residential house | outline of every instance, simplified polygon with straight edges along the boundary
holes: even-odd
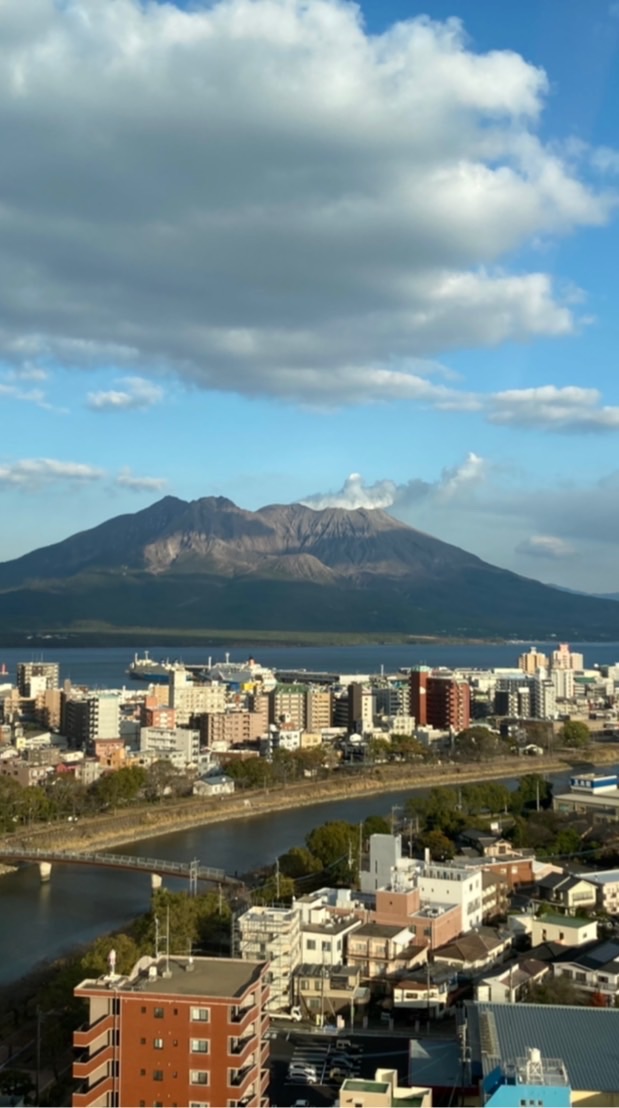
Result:
[[[598,934],[597,920],[548,912],[535,916],[532,911],[511,913],[508,917],[507,922],[508,929],[516,937],[528,936],[532,948],[548,942],[561,948],[567,946],[579,946],[596,938]]]
[[[443,947],[435,951],[433,957],[435,963],[451,965],[466,971],[482,969],[499,960],[511,948],[511,937],[508,932],[503,932],[487,927],[482,927],[474,931],[471,931]]]
[[[596,905],[599,910],[611,915],[619,915],[619,870],[614,869],[604,871],[592,872],[582,876],[595,887],[597,900]]]
[[[552,904],[569,914],[574,914],[577,909],[586,909],[595,908],[597,899],[596,888],[590,881],[567,873],[556,873],[552,872],[537,881],[537,893],[539,898]]]
[[[204,777],[194,783],[192,791],[194,795],[208,796],[227,795],[231,794],[235,792],[235,782],[233,778],[224,774],[212,774]]]
[[[453,1005],[457,991],[457,971],[452,967],[427,963],[424,967],[406,972],[392,982],[392,1006],[394,1010],[410,1010],[434,1019],[443,1017]]]
[[[327,967],[341,964],[344,959],[347,937],[362,925],[362,921],[354,914],[336,915],[323,907],[320,920],[316,919],[316,913],[311,913],[315,922],[307,923],[302,920],[300,936],[301,948],[301,962],[305,964],[319,964]]]
[[[600,1006],[612,1006],[619,996],[619,942],[615,940],[593,941],[582,948],[573,948],[560,955],[553,964],[553,976],[567,978],[580,990],[593,994],[597,994],[600,1000]]]
[[[477,983],[475,991],[475,1000],[502,1003],[514,1003],[525,1000],[531,985],[540,981],[551,972],[548,963],[531,958],[524,958],[519,962],[511,964],[508,968],[503,967],[500,971],[486,976]]]
[[[294,1005],[299,1008],[303,1016],[322,1027],[327,1017],[331,1023],[341,1014],[352,1025],[359,1010],[365,1009],[370,999],[370,989],[361,985],[361,971],[359,966],[334,965],[326,966],[317,963],[301,965],[295,970],[293,984]]]
[[[361,926],[348,937],[347,950],[347,964],[360,966],[362,980],[375,981],[392,975],[402,970],[425,962],[427,955],[425,947],[415,945],[411,931],[407,928],[374,923],[368,923]]]

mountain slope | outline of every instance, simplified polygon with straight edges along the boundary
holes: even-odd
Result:
[[[225,498],[206,498],[189,503],[168,496],[143,511],[119,517],[0,566],[0,627],[18,632],[76,628],[85,624],[182,630],[213,629],[339,631],[509,637],[619,638],[619,610],[615,603],[558,590],[498,568],[458,548],[416,530],[378,510],[311,509],[300,505],[271,505],[254,512],[244,511]]]

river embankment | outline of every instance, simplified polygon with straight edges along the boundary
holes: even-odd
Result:
[[[594,765],[619,764],[619,744],[607,744],[592,751],[580,752],[563,750],[548,757],[529,759],[518,757],[485,764],[474,763],[422,766],[398,765],[381,765],[357,774],[337,773],[326,779],[311,779],[288,784],[284,787],[208,798],[189,798],[182,801],[162,801],[156,804],[80,819],[79,823],[47,825],[0,838],[0,845],[88,851],[115,848],[169,833],[293,809],[407,789],[413,790],[433,787],[515,778],[530,773],[545,774],[567,772],[575,765],[582,765],[585,760]]]

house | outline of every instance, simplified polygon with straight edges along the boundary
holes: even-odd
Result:
[[[513,1003],[525,1000],[530,986],[537,982],[550,973],[550,968],[547,963],[531,958],[526,958],[517,963],[512,964],[507,968],[503,967],[499,972],[486,976],[477,983],[475,991],[475,999],[479,1001],[486,1001],[500,1003]]]
[[[235,793],[235,783],[234,779],[224,774],[206,776],[193,784],[193,795],[209,796],[226,795]]]
[[[361,926],[348,937],[347,950],[347,964],[359,966],[362,979],[372,981],[390,976],[402,970],[424,963],[428,957],[425,946],[416,946],[411,931],[407,928],[374,923],[369,923]]]
[[[434,1019],[443,1017],[453,1004],[457,990],[457,973],[453,967],[427,963],[424,968],[407,971],[392,982],[392,1009],[397,1010],[410,1010]]]
[[[398,1085],[398,1070],[376,1069],[374,1080],[363,1080],[356,1078],[346,1078],[340,1089],[337,1104],[340,1108],[432,1108],[432,1089],[421,1086],[410,1086],[402,1087]]]
[[[569,916],[558,913],[547,912],[538,916],[528,913],[516,913],[508,916],[508,928],[515,935],[529,935],[532,947],[547,942],[576,947],[598,938],[598,922],[584,917]]]
[[[473,849],[481,856],[500,857],[516,853],[510,841],[495,833],[473,829],[466,829],[460,833],[459,839],[463,847],[469,847]]]
[[[551,873],[537,881],[537,893],[539,898],[559,907],[567,913],[573,914],[578,908],[595,908],[597,897],[595,886],[588,880],[565,873]]]
[[[619,995],[619,942],[615,940],[602,940],[591,943],[580,949],[572,949],[559,956],[553,966],[553,976],[567,978],[580,990],[599,995],[600,1007],[613,1005]]]
[[[581,876],[595,887],[597,898],[597,908],[611,915],[619,915],[619,869],[593,872]]]
[[[361,985],[361,972],[359,966],[305,964],[297,967],[294,975],[293,986],[294,1003],[300,1010],[303,1016],[322,1027],[326,1018],[333,1023],[338,1015],[342,1015],[352,1026],[358,1009],[363,1010],[370,1000],[370,989]]]
[[[486,927],[481,927],[464,935],[434,952],[434,963],[447,964],[466,971],[481,969],[497,961],[511,946],[511,936],[506,932]]]

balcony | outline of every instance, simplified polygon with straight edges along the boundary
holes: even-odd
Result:
[[[256,1010],[254,1001],[252,997],[252,1001],[243,1007],[239,1007],[232,1009],[229,1018],[230,1024],[234,1026],[235,1030],[239,1032],[247,1028],[250,1022],[255,1019]]]
[[[114,1016],[110,1013],[106,1013],[92,1024],[85,1024],[74,1032],[73,1041],[74,1048],[88,1048],[103,1034],[113,1029]]]
[[[257,1044],[255,1030],[251,1029],[250,1033],[241,1038],[233,1039],[229,1055],[233,1056],[237,1064],[241,1063],[247,1056],[250,1050],[256,1048]]]
[[[261,1069],[260,1074],[260,1090],[261,1096],[265,1095],[270,1083],[271,1077],[270,1069],[268,1067]]]
[[[111,1075],[106,1075],[93,1085],[89,1087],[85,1084],[81,1085],[73,1095],[72,1102],[73,1108],[89,1108],[93,1106],[105,1105],[108,1101],[108,1095],[113,1092],[113,1079]]]
[[[73,1062],[73,1077],[76,1079],[87,1079],[93,1076],[100,1066],[112,1061],[114,1056],[114,1048],[112,1044],[105,1044],[93,1054],[89,1054],[85,1052],[77,1059]]]
[[[240,1092],[245,1089],[255,1071],[256,1067],[255,1059],[252,1059],[249,1063],[234,1072],[230,1082],[232,1087]]]

